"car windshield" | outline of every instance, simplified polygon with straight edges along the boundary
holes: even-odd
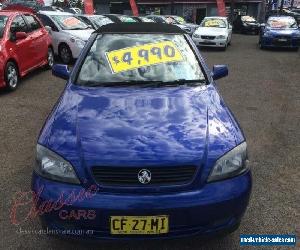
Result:
[[[268,26],[275,29],[283,29],[298,28],[296,20],[292,17],[270,17],[267,22],[267,26]]]
[[[215,18],[210,18],[208,19],[204,19],[202,23],[201,22],[201,27],[207,27],[222,28],[226,28],[226,24],[224,20],[219,19]]]
[[[183,17],[177,16],[172,16],[173,19],[179,24],[186,24],[186,22]]]
[[[136,20],[130,17],[126,16],[118,16],[121,21],[125,23],[130,22],[138,22]]]
[[[139,17],[141,21],[142,19],[142,22],[154,22],[154,21],[148,18],[144,17]]]
[[[8,19],[8,17],[6,16],[0,15],[0,38],[4,37],[3,36],[4,31],[6,23]]]
[[[91,16],[89,17],[88,17],[93,23],[98,28],[104,25],[111,23],[114,23],[111,21],[112,20],[108,18],[103,16]]]
[[[242,21],[247,22],[256,22],[256,21],[253,17],[249,16],[242,16],[241,19]]]
[[[79,30],[88,29],[89,27],[88,25],[83,22],[79,19],[71,15],[51,15],[52,19],[64,30]]]
[[[86,86],[109,86],[129,84],[140,85],[158,83],[164,85],[178,83],[183,83],[186,81],[195,81],[195,84],[204,84],[206,83],[204,74],[199,64],[193,51],[183,35],[167,34],[106,34],[102,35],[98,35],[90,49],[82,65],[77,79],[76,84]]]

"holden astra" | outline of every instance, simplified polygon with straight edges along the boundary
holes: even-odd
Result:
[[[54,53],[60,57],[63,63],[70,64],[73,60],[79,57],[80,53],[89,37],[94,30],[91,26],[88,25],[72,14],[66,12],[44,11],[40,11],[37,15],[48,29],[53,41]]]
[[[45,28],[35,15],[28,12],[2,10],[0,13],[0,88],[5,87],[10,90],[15,90],[20,82],[20,78],[24,76],[31,71],[39,67],[47,66],[50,68],[53,66],[54,58],[52,43],[51,38]]]
[[[229,23],[226,17],[205,17],[201,23],[199,28],[195,31],[192,37],[193,40],[197,46],[217,47],[222,48],[225,50],[229,44],[230,46],[232,34],[232,27]]]
[[[259,39],[259,47],[262,49],[269,47],[281,47],[290,48],[298,50],[300,45],[300,30],[296,21],[294,17],[286,16],[272,16],[268,18],[266,25],[262,25],[260,34]]]
[[[67,80],[65,89],[48,118],[39,136],[36,149],[36,158],[32,180],[32,188],[36,198],[36,208],[43,225],[47,228],[65,232],[83,231],[88,233],[81,236],[103,239],[169,238],[196,234],[205,235],[231,232],[238,227],[247,207],[251,190],[251,178],[245,137],[238,123],[218,92],[215,81],[229,73],[225,65],[216,65],[210,72],[190,37],[177,26],[165,24],[147,23],[114,23],[103,26],[93,33],[71,72],[66,65],[54,65],[53,74]]]

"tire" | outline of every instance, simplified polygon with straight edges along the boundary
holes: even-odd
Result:
[[[70,64],[73,60],[72,52],[71,51],[67,44],[61,44],[59,47],[59,54],[60,58],[64,64]]]
[[[54,54],[53,49],[49,47],[48,49],[47,56],[47,63],[46,68],[48,69],[52,69],[52,68],[54,64]]]
[[[15,63],[10,61],[6,64],[5,71],[5,76],[4,74],[5,79],[6,87],[9,91],[13,91],[18,87],[19,81],[19,74],[18,69]]]

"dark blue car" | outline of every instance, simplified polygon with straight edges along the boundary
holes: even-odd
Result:
[[[36,214],[40,215],[43,226],[59,234],[103,239],[168,238],[197,234],[206,235],[233,231],[238,227],[248,205],[251,189],[251,179],[245,138],[238,123],[218,92],[214,81],[229,74],[225,65],[216,65],[211,73],[190,37],[178,27],[165,24],[143,23],[106,24],[91,36],[70,74],[66,65],[54,65],[53,74],[68,80],[65,89],[46,122],[38,139],[35,168],[33,173],[32,188],[36,195]]]
[[[300,45],[300,30],[296,21],[294,17],[288,16],[272,16],[269,17],[265,26],[262,26],[259,38],[259,47],[262,49],[269,47],[281,47],[290,48],[298,50]]]

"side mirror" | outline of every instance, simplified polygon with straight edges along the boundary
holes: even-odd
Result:
[[[24,39],[28,36],[27,35],[25,32],[16,32],[15,35],[16,40],[19,40]]]
[[[213,68],[212,74],[212,78],[215,80],[225,77],[228,75],[228,67],[225,65],[214,65]]]
[[[70,71],[68,67],[68,65],[58,64],[54,64],[56,65],[53,65],[52,69],[52,73],[53,75],[63,79],[68,80],[70,76]]]
[[[45,28],[50,35],[52,31],[52,28],[49,26],[45,26]]]

